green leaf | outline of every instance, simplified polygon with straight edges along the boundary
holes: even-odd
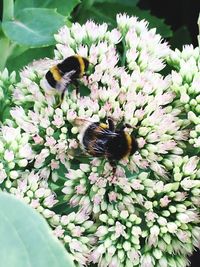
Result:
[[[45,220],[36,211],[13,196],[6,193],[0,193],[0,243],[1,247],[0,252],[0,266],[13,267],[67,267],[72,267],[73,265],[63,246],[61,244],[53,235]]]
[[[0,70],[2,70],[6,67],[5,66],[7,59],[8,55],[9,57],[10,49],[9,42],[8,38],[7,38],[3,36],[0,39]]]
[[[95,0],[95,3],[110,3],[114,4],[119,3],[117,4],[122,4],[122,0]],[[134,6],[136,6],[138,4],[139,0],[123,0],[123,5]]]
[[[43,8],[48,8],[57,9],[57,12],[67,17],[70,15],[73,10],[80,2],[80,0],[39,0],[16,0],[15,5],[15,14],[17,14],[23,10],[21,9],[33,7],[36,8],[38,7]]]
[[[3,3],[3,11],[2,18],[3,16],[3,21],[5,21],[13,18],[14,14],[14,0],[4,0]]]
[[[177,49],[182,49],[182,46],[186,44],[191,44],[192,42],[191,34],[190,33],[187,27],[183,26],[182,27],[178,29],[178,30],[174,32],[173,36],[170,40],[171,47],[172,49],[179,48]]]
[[[58,29],[65,24],[65,18],[54,10],[47,9],[43,8],[27,8],[23,10],[18,14],[15,19],[11,21],[7,21],[2,23],[2,27],[5,34],[9,39],[16,43],[20,45],[24,45],[32,47],[36,47],[47,46],[51,45],[55,43],[54,36]]]
[[[118,13],[127,13],[128,15],[135,16],[139,17],[139,19],[144,19],[148,21],[149,23],[149,27],[152,28],[157,28],[157,32],[162,35],[160,36],[166,37],[170,37],[172,36],[172,32],[169,26],[165,24],[163,19],[160,19],[150,14],[150,12],[145,10],[141,10],[141,9],[133,5],[126,5],[128,4],[123,5],[120,1],[120,3],[108,3],[106,2],[102,4],[101,3],[97,3],[89,9],[87,11],[81,12],[80,13],[77,20],[82,22],[83,24],[88,18],[88,17],[93,19],[97,22],[99,23],[106,22],[112,27],[116,26],[115,18]]]
[[[21,49],[20,51],[20,47],[16,47],[16,50],[7,61],[6,67],[7,67],[9,71],[13,71],[14,70],[16,71],[21,69],[26,65],[30,63],[34,60],[35,60],[47,57],[52,58],[53,56],[54,46],[50,46],[48,47],[36,48],[32,48],[27,50],[25,47],[21,47]],[[23,53],[23,48],[25,49]]]

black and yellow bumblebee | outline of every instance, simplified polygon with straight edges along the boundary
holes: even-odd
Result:
[[[134,154],[138,149],[138,145],[137,141],[134,136],[130,135],[129,133],[125,131],[125,128],[133,128],[127,124],[122,125],[120,128],[115,128],[113,120],[109,116],[108,123],[94,122],[89,125],[85,130],[82,137],[82,143],[83,147],[88,154],[95,157],[105,157],[109,162],[113,169],[113,175],[116,171],[116,163],[120,160]]]
[[[61,103],[68,85],[73,84],[76,88],[77,93],[78,91],[78,79],[82,78],[88,68],[89,64],[89,60],[79,55],[74,55],[69,57],[68,57],[58,64],[51,67],[46,74],[45,77],[50,87],[54,88],[60,92],[61,96]]]

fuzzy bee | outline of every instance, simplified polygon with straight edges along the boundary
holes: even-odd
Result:
[[[51,87],[55,88],[63,94],[69,84],[73,84],[77,85],[77,79],[82,78],[89,65],[89,61],[85,58],[78,55],[75,55],[73,56],[68,57],[61,62],[54,66],[49,69],[45,76],[47,81]]]
[[[60,106],[63,100],[65,92],[70,84],[74,85],[77,93],[78,93],[78,79],[82,78],[88,69],[90,63],[89,63],[88,59],[85,58],[79,55],[74,55],[69,57],[68,57],[62,61],[61,62],[57,60],[57,61],[45,58],[45,59],[38,60],[33,62],[33,63],[28,66],[37,71],[44,71],[49,68],[45,75],[45,78],[46,79],[42,80],[42,88],[47,88],[51,93],[53,88],[54,89],[60,94],[60,103],[56,107]]]
[[[130,128],[130,125],[126,124],[119,128],[115,128],[113,120],[109,116],[108,123],[94,122],[89,124],[84,131],[81,140],[82,145],[85,151],[90,155],[96,157],[105,157],[109,162],[113,169],[113,175],[116,171],[116,165],[117,161],[134,154],[138,149],[138,144],[134,136],[131,135],[125,131],[125,128]]]

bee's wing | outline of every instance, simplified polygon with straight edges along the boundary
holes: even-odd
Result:
[[[108,141],[100,139],[94,139],[96,140],[89,141],[88,147],[87,147],[86,151],[91,155],[92,155],[96,157],[100,157],[104,155],[105,153],[106,142]]]
[[[89,125],[93,123],[97,123],[99,121],[95,121],[90,118],[91,119],[85,118],[77,117],[74,122],[75,122],[76,125],[83,128],[84,125],[84,129],[89,126]],[[99,126],[99,130],[98,133],[104,135],[109,138],[110,137],[114,137],[118,135],[118,133],[111,131],[111,130],[100,127]]]
[[[48,58],[44,58],[44,59],[35,60],[27,66],[27,67],[37,71],[47,71],[52,67],[56,65],[62,61],[60,60],[53,60]]]
[[[100,128],[100,131],[99,129],[98,133],[103,135],[104,136],[106,137],[104,138],[110,138],[115,137],[119,134],[117,133],[116,133],[108,129]]]
[[[59,82],[57,82],[56,89],[61,92],[65,91],[67,86],[68,85],[70,84],[72,75],[77,71],[73,70],[64,74]]]

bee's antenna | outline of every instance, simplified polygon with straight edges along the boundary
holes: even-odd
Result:
[[[115,128],[114,123],[112,118],[108,116],[107,118],[108,122],[109,128],[110,131],[114,131]]]

